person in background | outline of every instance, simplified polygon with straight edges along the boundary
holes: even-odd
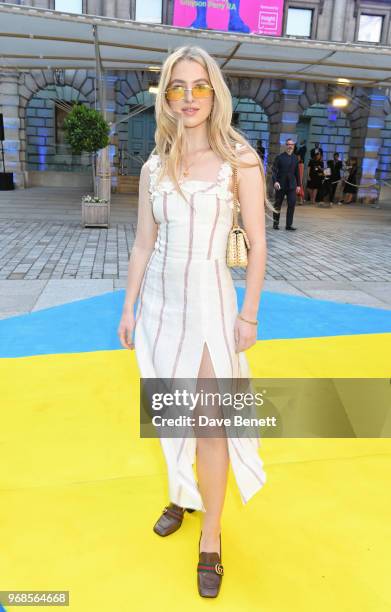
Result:
[[[331,198],[331,188],[332,184],[331,179],[331,170],[327,165],[323,172],[323,177],[321,189],[319,190],[317,198],[316,197],[317,202],[317,206],[323,206],[327,201],[330,208],[333,204]]]
[[[265,154],[265,149],[262,144],[262,140],[258,139],[256,143],[256,150],[258,154],[262,161],[263,162],[264,162]]]
[[[353,196],[357,193],[358,187],[357,188],[358,167],[358,162],[357,157],[351,157],[348,164],[346,166],[349,172],[347,179],[345,179],[345,183],[343,191],[344,195],[343,199],[338,204],[348,204],[352,202]]]
[[[272,170],[272,178],[274,187],[276,194],[275,207],[279,212],[273,212],[273,229],[279,230],[280,212],[283,200],[286,194],[287,198],[286,230],[297,230],[292,225],[294,212],[296,201],[296,194],[299,194],[301,185],[300,182],[298,158],[294,153],[295,142],[289,137],[285,144],[285,151],[280,154],[275,158]]]
[[[327,189],[327,182],[325,185],[325,166],[323,158],[323,153],[320,153],[320,161],[322,162],[323,168],[323,172],[322,177],[321,184],[317,192],[316,197],[315,199],[317,204],[322,203],[323,205],[323,198],[325,194],[325,189]]]
[[[298,155],[304,164],[307,151],[307,148],[306,143],[303,139],[300,144],[300,146],[298,150]]]
[[[298,158],[299,169],[300,185],[300,193],[298,194],[299,198],[297,202],[301,206],[304,202],[305,197],[304,186],[303,188],[304,182],[304,165],[307,149],[305,141],[301,141],[299,149],[297,146],[295,152]]]
[[[319,142],[315,142],[314,148],[311,149],[310,153],[311,159],[314,159],[316,154],[319,153],[320,153],[323,158],[323,150],[320,146],[320,144]]]
[[[323,172],[324,164],[320,152],[315,154],[315,157],[310,159],[308,165],[309,172],[308,176],[307,185],[310,195],[310,203],[315,205],[316,197],[319,189],[321,189],[323,178]]]
[[[331,172],[330,177],[331,184],[330,187],[330,203],[333,203],[338,183],[341,179],[342,163],[338,152],[334,152],[333,159],[327,160],[327,165]]]

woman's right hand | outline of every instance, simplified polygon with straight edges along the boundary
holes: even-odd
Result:
[[[135,321],[133,311],[130,307],[129,309],[123,311],[119,326],[117,332],[122,346],[127,349],[134,349],[134,344],[132,340],[132,337],[135,325]]]

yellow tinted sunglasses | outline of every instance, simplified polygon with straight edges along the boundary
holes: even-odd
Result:
[[[190,88],[186,88],[182,86],[178,85],[170,87],[165,91],[166,96],[167,100],[173,100],[175,101],[183,99],[185,96],[185,91],[192,91],[192,97],[196,99],[204,98],[208,98],[212,95],[213,89],[210,85],[206,84],[198,84]]]

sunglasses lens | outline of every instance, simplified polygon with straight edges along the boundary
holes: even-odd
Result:
[[[203,84],[193,86],[192,90],[192,94],[194,98],[205,98],[209,97],[212,93],[212,89],[209,85]],[[185,89],[181,86],[175,86],[167,89],[166,94],[166,98],[169,100],[175,101],[183,99],[185,94]]]
[[[184,96],[184,88],[179,86],[178,87],[174,87],[167,89],[167,91],[166,96],[168,100],[179,100],[183,98]]]
[[[201,84],[196,86],[193,88],[193,96],[196,98],[205,98],[210,96],[212,92],[212,90],[210,86],[205,84]]]

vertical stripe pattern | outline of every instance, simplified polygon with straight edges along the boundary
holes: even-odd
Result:
[[[224,339],[227,352],[231,366],[231,373],[232,379],[234,376],[233,363],[227,335],[225,317],[224,310],[224,306],[221,282],[220,272],[219,267],[219,263],[218,259],[215,259],[215,265],[217,280],[219,294],[220,308],[221,318],[223,330]]]
[[[151,255],[150,259],[146,268],[143,279],[139,297],[140,301],[140,307],[139,305],[138,311],[135,322],[135,326],[136,326],[141,315],[142,308],[143,304],[144,292],[145,283],[147,278],[148,272],[152,262],[155,256],[155,250]]]
[[[253,475],[261,485],[263,485],[264,481],[260,476],[253,468],[245,459],[240,452],[238,446],[239,446],[238,442],[235,441],[235,438],[231,438],[232,443],[235,450],[240,461]]]
[[[188,289],[189,275],[189,267],[191,262],[193,246],[194,220],[194,200],[195,194],[192,194],[190,204],[190,222],[189,233],[188,252],[188,256],[185,270],[184,281],[184,300],[183,304],[182,327],[181,335],[173,369],[172,374],[172,378],[174,378],[176,373],[180,355],[182,348],[185,335],[186,328],[187,306]]]
[[[168,244],[169,234],[169,227],[167,213],[167,193],[165,193],[163,200],[163,211],[165,222],[166,233],[165,240],[165,244],[163,260],[161,271],[162,293],[162,302],[159,317],[159,323],[155,339],[153,346],[152,358],[152,362],[155,368],[155,357],[158,341],[161,331],[162,326],[163,314],[164,309],[166,300],[165,291],[165,269],[166,265]]]
[[[213,245],[213,241],[218,220],[220,211],[220,200],[218,196],[216,198],[216,212],[214,222],[211,231],[210,235],[208,252],[207,257],[208,261],[211,257],[211,256]]]

